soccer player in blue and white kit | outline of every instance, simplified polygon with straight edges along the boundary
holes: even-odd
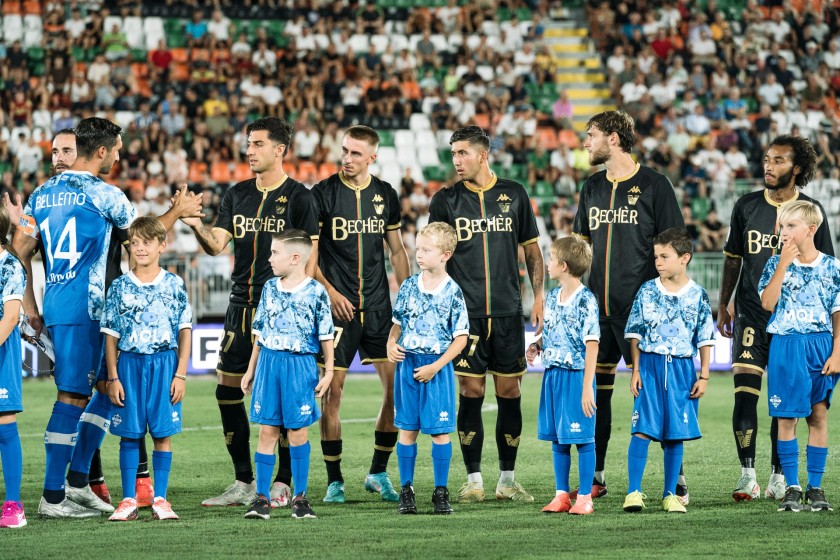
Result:
[[[0,528],[23,528],[27,523],[20,494],[22,475],[22,450],[15,415],[22,411],[22,394],[21,371],[22,358],[18,320],[26,283],[26,277],[22,264],[9,246],[6,237],[11,221],[5,206],[0,205],[0,292],[2,299],[0,310],[0,452],[6,497],[0,515]],[[4,195],[4,202],[8,202],[8,195]]]
[[[158,519],[178,519],[166,498],[172,460],[171,436],[182,432],[181,404],[185,391],[187,363],[190,355],[192,314],[182,278],[160,268],[159,258],[166,245],[166,229],[155,217],[140,217],[129,228],[130,252],[136,266],[113,283],[107,296],[100,329],[106,336],[105,346],[108,390],[111,402],[119,407],[111,417],[111,432],[122,438],[120,445],[120,464],[124,498],[111,516],[110,521],[130,521],[138,518],[135,483],[139,460],[140,441],[148,430],[154,441],[152,464],[154,476],[153,518]]]
[[[334,374],[334,328],[329,297],[324,287],[306,274],[305,267],[313,251],[313,241],[308,233],[299,229],[290,228],[273,235],[269,262],[276,277],[265,282],[251,328],[256,340],[247,370],[242,379],[241,388],[246,394],[252,392],[250,420],[260,425],[258,448],[254,456],[256,468],[256,497],[245,514],[246,518],[269,519],[271,508],[269,497],[275,458],[274,452],[279,440],[281,426],[287,428],[294,494],[291,502],[292,518],[316,518],[307,497],[310,455],[307,427],[318,421],[321,414],[317,402],[328,389]],[[324,376],[320,379],[315,357],[320,349],[324,358]]]
[[[545,301],[544,325],[541,337],[529,346],[525,356],[531,366],[540,351],[545,372],[543,377],[538,417],[538,439],[552,442],[556,496],[542,511],[548,513],[567,512],[583,516],[593,513],[592,490],[595,468],[595,372],[600,334],[598,305],[595,295],[582,284],[580,278],[588,271],[592,261],[592,252],[587,242],[573,237],[566,237],[552,242],[547,268],[550,279],[559,281],[560,285],[549,293]],[[571,506],[569,480],[572,444],[576,444],[578,452],[580,484],[575,504]]]
[[[653,238],[655,264],[659,277],[643,284],[636,295],[625,331],[625,337],[630,341],[633,366],[630,388],[635,397],[631,425],[631,440],[628,452],[629,489],[623,507],[626,512],[637,512],[645,508],[641,486],[650,440],[662,441],[664,452],[664,484],[662,508],[669,513],[686,513],[685,507],[675,493],[683,456],[683,441],[701,438],[698,420],[698,400],[705,393],[709,376],[710,356],[715,334],[709,298],[704,289],[687,276],[686,268],[692,256],[692,241],[684,229],[670,228]],[[693,359],[699,349],[701,367],[699,379],[696,373]]]
[[[785,206],[779,217],[781,253],[771,257],[766,264],[758,286],[763,309],[773,312],[766,331],[772,334],[768,366],[768,395],[770,416],[778,419],[779,429],[777,447],[779,459],[788,485],[777,511],[832,511],[821,484],[828,453],[827,414],[840,365],[840,261],[815,249],[814,237],[823,220],[823,215],[816,203],[797,201]],[[809,429],[807,456],[808,485],[804,497],[799,481],[799,449],[796,434],[798,418],[805,418]]]
[[[455,388],[454,371],[451,361],[466,347],[470,324],[462,290],[447,273],[446,264],[456,249],[457,237],[455,228],[443,222],[433,222],[418,232],[416,240],[416,260],[422,272],[405,280],[400,288],[393,312],[393,324],[387,342],[389,360],[398,364],[394,385],[395,425],[400,429],[397,451],[401,483],[398,514],[417,514],[413,485],[417,451],[418,431],[432,436],[432,457],[435,487],[432,498],[435,514],[452,514],[453,510],[449,502],[448,475],[452,454],[452,447],[449,434],[455,430]]]

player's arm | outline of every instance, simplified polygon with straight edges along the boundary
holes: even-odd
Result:
[[[119,406],[124,406],[123,401],[125,397],[124,390],[119,378],[117,368],[117,349],[118,339],[111,334],[105,333],[105,346],[106,368],[107,373],[106,380],[109,397],[113,404]]]
[[[189,218],[182,221],[189,225],[195,236],[197,241],[204,251],[212,256],[216,256],[224,250],[232,237],[230,233],[223,229],[217,227],[213,227],[209,229],[201,222],[200,218]]]
[[[410,274],[410,268],[407,253],[402,238],[400,229],[392,229],[387,231],[386,237],[386,241],[390,251],[390,258],[398,286],[401,285],[407,279]]]
[[[31,234],[27,232],[29,228],[23,227],[18,227],[15,233],[12,246],[16,253],[19,257],[28,280],[25,285],[23,301],[22,305],[24,313],[29,317],[29,324],[34,329],[36,339],[40,334],[44,327],[44,323],[37,306],[34,292],[34,288],[32,264],[32,258],[37,248],[37,233]],[[34,221],[30,218],[23,218],[28,219]]]
[[[323,357],[324,355],[324,374],[315,388],[315,394],[316,398],[320,398],[324,397],[331,384],[334,374],[334,340],[331,338],[320,341]]]
[[[728,338],[732,338],[733,334],[732,327],[732,318],[728,309],[729,302],[734,292],[740,273],[743,259],[734,255],[725,254],[719,298],[719,302],[717,327],[722,336]]]
[[[690,398],[695,399],[700,398],[705,394],[710,374],[710,367],[711,345],[704,345],[699,348],[699,353],[701,365],[700,374],[693,387],[690,393]]]
[[[414,375],[414,379],[420,382],[426,383],[432,379],[438,371],[460,354],[466,346],[468,337],[467,334],[456,336],[444,354],[433,363],[416,369]]]
[[[394,323],[389,334],[386,346],[388,359],[392,362],[396,363],[404,361],[405,349],[398,344],[402,331],[400,324]]]
[[[593,386],[597,361],[597,356],[599,348],[599,340],[588,340],[586,343],[583,388],[581,400],[583,411],[586,417],[591,417],[595,414],[596,406]]]
[[[4,344],[14,329],[17,324],[18,319],[22,303],[20,299],[12,299],[5,302],[3,306],[3,317],[0,321],[0,347]]]
[[[342,294],[327,280],[319,266],[316,266],[315,274],[314,278],[325,287],[331,304],[331,308],[335,317],[341,321],[350,321],[353,319],[355,308],[349,300]]]
[[[256,340],[253,345],[253,349],[247,370],[241,381],[241,388],[246,395],[251,393],[257,363],[260,352],[261,345]]]
[[[537,241],[534,241],[523,246],[525,257],[527,271],[531,282],[534,296],[534,302],[531,315],[532,317],[532,325],[535,329],[536,334],[542,333],[544,314],[544,300],[543,295],[545,266],[541,250]]]
[[[178,341],[178,362],[176,371],[170,389],[171,403],[176,404],[182,401],[185,395],[186,387],[186,378],[187,370],[191,349],[191,335],[192,329],[187,327],[179,330]]]
[[[308,276],[317,280],[316,276],[318,269],[318,239],[312,239],[312,250],[309,258],[305,266],[305,272]]]
[[[631,392],[635,397],[639,397],[639,391],[642,386],[639,367],[640,356],[641,352],[639,348],[639,340],[635,338],[629,339],[631,356],[633,364],[633,369],[631,377],[630,388]]]
[[[822,369],[822,375],[832,375],[840,372],[840,311],[837,311],[832,314],[832,323],[833,343],[832,352]]]

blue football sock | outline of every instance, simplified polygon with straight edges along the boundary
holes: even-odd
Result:
[[[433,442],[431,454],[433,463],[434,483],[436,487],[440,486],[447,487],[449,471],[452,455],[452,446],[451,442],[443,444],[438,444]]]
[[[676,495],[676,487],[680,473],[684,451],[683,441],[666,441],[664,444],[664,483],[663,498],[669,495]]]
[[[401,486],[408,484],[412,484],[414,480],[414,474],[417,451],[417,444],[407,445],[397,442],[397,448],[398,466],[399,466]]]
[[[172,452],[159,451],[155,450],[153,452],[152,463],[154,475],[154,496],[166,499],[168,487],[169,477],[171,469],[172,459]],[[138,463],[139,461],[139,452],[138,454]]]
[[[570,490],[569,485],[569,477],[571,462],[571,446],[567,444],[560,444],[553,441],[552,446],[555,481],[555,490],[568,492]]]
[[[258,495],[260,494],[267,498],[270,498],[270,489],[275,461],[276,459],[274,454],[263,454],[255,451],[254,457],[256,476],[256,491]]]
[[[87,485],[92,459],[96,451],[101,446],[108,429],[113,406],[108,397],[101,393],[95,392],[79,421],[77,441],[71,457],[70,470],[68,481],[72,486],[81,487]]]
[[[292,479],[294,486],[294,496],[305,494],[308,488],[308,479],[309,475],[311,447],[309,441],[302,445],[289,447],[291,463]]]
[[[52,503],[58,503],[64,499],[64,484],[68,466],[70,461],[77,436],[77,430],[79,419],[83,412],[83,408],[61,402],[55,402],[52,413],[45,432],[46,464],[44,482],[45,498]]]
[[[808,480],[808,485],[813,488],[820,488],[826,464],[828,452],[828,447],[819,447],[808,445],[806,449]]]
[[[5,501],[20,502],[20,494],[22,475],[22,453],[21,444],[16,422],[0,425],[0,461],[2,461],[2,468],[6,494]]]
[[[799,466],[799,454],[798,441],[795,437],[794,439],[785,441],[781,440],[777,440],[777,447],[779,459],[785,476],[786,482],[788,486],[799,486],[798,470]]]
[[[136,477],[139,461],[139,448],[140,442],[136,439],[124,439],[120,441],[119,459],[122,485],[124,498],[136,498]]]
[[[584,495],[591,494],[592,490],[592,482],[594,478],[596,457],[595,452],[595,443],[577,444],[580,483],[578,493],[578,495]]]
[[[631,439],[628,451],[628,494],[637,491],[641,492],[641,485],[647,459],[650,440],[645,439],[634,435]]]

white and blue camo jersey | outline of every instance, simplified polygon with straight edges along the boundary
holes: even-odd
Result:
[[[832,324],[831,315],[840,310],[840,262],[837,258],[821,253],[812,263],[804,264],[795,259],[785,272],[781,294],[768,324],[767,332],[780,335],[832,332]],[[770,258],[766,264],[759,282],[758,291],[760,296],[769,283],[779,264],[780,256],[776,255]]]
[[[24,209],[24,214],[35,221],[28,221],[43,242],[45,253],[46,282],[43,314],[46,325],[76,325],[101,319],[104,301],[107,251],[112,228],[127,229],[136,217],[136,211],[122,191],[87,172],[67,171],[51,178],[33,192]]]
[[[554,288],[549,292],[546,300],[542,341],[542,362],[545,368],[560,367],[572,370],[583,370],[585,365],[586,342],[600,340],[599,310],[596,298],[590,290],[581,284],[565,303],[560,300],[562,287]]]
[[[677,292],[668,292],[662,284],[660,279],[656,278],[643,284],[636,295],[625,330],[625,339],[638,339],[640,351],[680,357],[695,357],[697,348],[714,345],[715,328],[712,316],[710,301],[705,289],[692,280]]]
[[[3,250],[0,254],[0,290],[2,290],[2,301],[3,305],[0,305],[0,320],[4,315],[4,304],[9,301],[17,300],[22,301],[26,282],[26,276],[22,265],[19,260],[12,255],[7,251]]]
[[[333,339],[334,333],[331,306],[326,290],[321,284],[308,277],[292,289],[284,289],[281,278],[273,277],[265,283],[252,325],[252,333],[262,346],[272,350],[303,354],[316,354],[321,350],[320,341]]]
[[[144,354],[152,354],[177,349],[180,329],[191,329],[192,313],[183,280],[175,274],[162,270],[152,282],[144,283],[131,271],[115,280],[109,289],[101,322],[101,332],[118,338],[118,348],[122,351]]]
[[[392,321],[401,327],[401,336],[398,342],[407,352],[419,354],[438,355],[446,351],[456,336],[469,335],[469,321],[463,294],[457,283],[449,276],[434,289],[430,291],[425,288],[423,282],[424,273],[422,272],[405,280],[400,288],[392,314]]]

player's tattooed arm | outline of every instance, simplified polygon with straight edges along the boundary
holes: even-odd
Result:
[[[199,221],[197,225],[189,224],[199,244],[205,252],[212,256],[214,256],[222,252],[230,239],[230,234],[220,228],[207,229],[209,228]]]
[[[528,244],[523,247],[524,251],[527,271],[531,282],[534,295],[534,303],[531,314],[532,320],[532,325],[535,329],[536,335],[542,332],[544,310],[543,305],[544,278],[545,266],[541,251],[538,242]]]
[[[743,259],[727,255],[726,254],[723,267],[723,277],[721,283],[719,303],[717,327],[722,336],[728,338],[732,338],[732,318],[728,309],[729,302],[735,289],[741,269]]]

